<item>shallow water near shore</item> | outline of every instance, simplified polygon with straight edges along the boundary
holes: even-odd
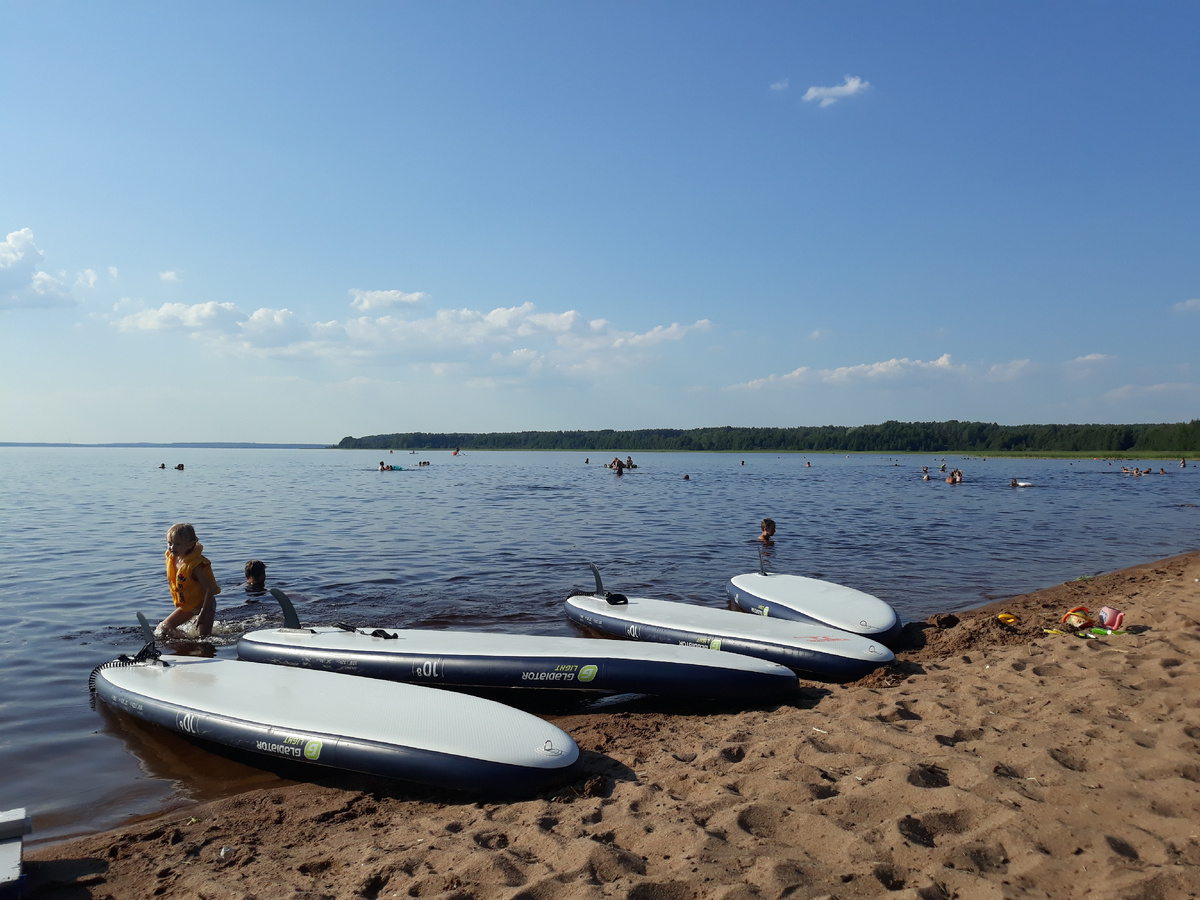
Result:
[[[768,515],[779,523],[771,568],[848,584],[886,599],[907,619],[969,607],[1049,585],[1195,549],[1200,519],[1200,470],[1162,461],[980,459],[948,454],[899,456],[640,454],[638,468],[619,477],[599,465],[607,455],[579,453],[393,453],[346,451],[0,448],[0,809],[24,806],[35,816],[36,840],[102,828],[190,797],[210,797],[275,781],[278,775],[213,754],[89,704],[87,677],[93,666],[141,648],[136,611],[157,622],[171,609],[162,561],[167,527],[191,520],[223,586],[213,641],[191,650],[232,658],[238,634],[282,622],[273,599],[248,597],[241,586],[243,563],[253,556],[267,561],[269,583],[292,596],[303,623],[450,628],[578,635],[561,606],[570,590],[594,586],[587,562],[599,565],[608,589],[722,607],[727,578],[758,567],[758,520]],[[964,469],[964,484],[946,484],[938,466]],[[1124,476],[1122,466],[1161,469],[1165,475]],[[406,471],[377,472],[380,457]],[[1011,489],[1010,479],[1032,482],[1032,487]]]

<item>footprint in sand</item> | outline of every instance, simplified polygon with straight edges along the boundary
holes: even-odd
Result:
[[[779,824],[782,817],[782,810],[766,805],[753,805],[739,813],[736,824],[744,831],[756,837],[769,839],[775,837],[779,830]]]
[[[961,834],[967,830],[969,821],[964,812],[938,812],[927,814],[919,818],[908,814],[896,824],[903,837],[913,843],[929,848],[934,848],[936,839],[941,836]]]
[[[1066,749],[1058,748],[1053,748],[1047,751],[1050,756],[1060,765],[1069,770],[1082,773],[1087,771],[1087,763],[1086,759]]]
[[[959,743],[963,742],[980,740],[984,735],[984,731],[981,727],[974,729],[957,729],[952,736],[940,735],[935,735],[935,740],[944,746],[954,746]]]
[[[892,892],[903,890],[906,885],[908,873],[904,868],[891,865],[879,865],[873,871],[874,876],[887,891]]]
[[[501,850],[507,848],[509,844],[509,840],[506,834],[498,831],[483,831],[472,836],[474,841],[480,848],[491,850]]]
[[[950,782],[947,772],[939,766],[932,764],[922,764],[911,770],[907,778],[908,783],[916,787],[929,788],[939,788],[949,786]]]
[[[810,886],[814,880],[797,861],[789,860],[775,865],[772,870],[772,876],[779,888],[779,896],[786,897],[793,895],[798,888]]]
[[[1007,872],[1009,858],[1006,850],[1002,844],[989,845],[977,842],[964,845],[954,849],[944,860],[943,865],[948,868],[981,874],[1003,874]]]
[[[595,848],[589,856],[587,867],[590,875],[598,883],[607,884],[632,874],[646,875],[646,860],[622,848],[611,845],[602,845]]]

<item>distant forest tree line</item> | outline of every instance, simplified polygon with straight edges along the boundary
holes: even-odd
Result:
[[[712,428],[569,431],[540,431],[444,434],[413,432],[342,438],[337,449],[422,450],[502,450],[647,451],[758,451],[931,452],[966,452],[979,454],[1001,452],[1106,454],[1193,453],[1200,451],[1200,418],[1187,423],[1112,425],[1024,425],[1010,426],[978,422],[886,422],[877,425],[762,428],[725,426]]]

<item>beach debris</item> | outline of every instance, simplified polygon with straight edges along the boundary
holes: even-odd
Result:
[[[1124,614],[1121,610],[1107,606],[1103,606],[1099,612],[1098,617],[1098,624],[1103,627],[1110,630],[1115,630],[1120,629],[1124,621]]]
[[[1005,612],[1001,612],[996,617],[1000,622],[1006,625],[1013,626],[1018,624],[1019,620],[1015,615]]]
[[[1062,623],[1077,629],[1094,626],[1096,622],[1090,615],[1090,611],[1087,607],[1081,606],[1073,608],[1063,615],[1062,619]]]

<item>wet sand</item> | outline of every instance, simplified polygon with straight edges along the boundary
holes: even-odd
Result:
[[[142,820],[116,830],[26,850],[27,898],[445,898],[451,900],[586,898],[755,900],[759,898],[981,898],[1022,897],[1181,898],[1200,894],[1200,553],[1192,553],[1038,591],[961,615],[939,615],[909,626],[895,664],[848,686],[807,682],[788,704],[746,709],[640,701],[609,712],[556,717],[585,753],[583,777],[562,789],[520,802],[479,802],[379,780],[348,776],[261,789]],[[1046,634],[1072,606],[1124,609],[1129,633],[1093,638]],[[995,618],[1002,610],[1018,617],[1014,627]]]

